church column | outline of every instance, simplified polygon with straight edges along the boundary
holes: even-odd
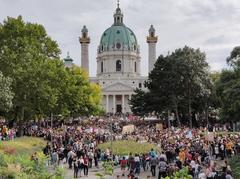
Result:
[[[158,38],[159,37],[155,36],[155,30],[153,26],[152,24],[149,30],[149,36],[147,37],[148,49],[148,62],[149,67],[148,71],[149,73],[153,70],[154,66],[155,63],[157,59],[156,58],[156,44],[158,40]]]
[[[79,41],[81,44],[81,67],[88,72],[89,72],[89,47],[90,39],[88,35],[88,30],[84,24],[82,31],[82,35],[83,36],[79,37]]]
[[[113,95],[113,112],[115,115],[116,111],[116,95]]]
[[[123,93],[122,98],[122,113],[125,113],[125,108],[124,99],[125,95]]]
[[[129,100],[131,100],[131,94],[129,94]]]
[[[110,112],[109,111],[109,95],[106,95],[106,113]]]

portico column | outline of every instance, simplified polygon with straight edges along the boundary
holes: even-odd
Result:
[[[131,94],[129,94],[128,101],[128,110],[130,113],[131,109],[129,105],[130,103],[129,102],[131,99]]]
[[[116,111],[116,106],[115,97],[117,96],[113,95],[113,112],[115,115]]]
[[[129,94],[129,100],[131,100],[131,94]]]
[[[124,97],[125,97],[123,93],[122,98],[122,113],[126,113],[125,112],[124,106],[125,107],[124,101]]]
[[[106,111],[108,114],[109,110],[109,95],[106,95]]]

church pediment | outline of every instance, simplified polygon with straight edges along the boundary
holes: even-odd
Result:
[[[124,84],[120,82],[112,84],[108,86],[107,86],[104,88],[103,89],[104,92],[112,92],[119,91],[123,92],[128,91],[133,91],[134,89],[134,88],[128,85]]]

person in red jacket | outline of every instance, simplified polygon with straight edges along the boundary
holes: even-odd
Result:
[[[122,174],[122,176],[125,176],[125,172],[127,165],[128,162],[124,156],[120,163]]]
[[[84,175],[87,176],[88,176],[88,170],[89,164],[89,160],[86,154],[83,159],[84,161],[83,165],[84,169]]]

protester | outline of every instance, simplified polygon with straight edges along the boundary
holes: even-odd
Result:
[[[238,154],[240,150],[239,144],[240,140],[239,134],[233,135],[226,134],[219,136],[213,132],[208,135],[208,129],[203,127],[197,128],[191,128],[184,126],[177,128],[173,127],[160,130],[156,128],[156,124],[151,122],[146,122],[138,120],[134,121],[129,121],[123,120],[118,117],[114,117],[110,122],[108,118],[101,120],[97,119],[85,120],[78,122],[62,124],[56,124],[52,127],[33,124],[29,124],[25,129],[24,133],[33,136],[42,137],[49,141],[43,151],[46,155],[51,157],[51,163],[55,166],[60,163],[67,163],[69,168],[73,170],[74,178],[83,175],[87,176],[90,169],[96,167],[100,167],[102,161],[113,161],[116,166],[120,164],[122,176],[128,174],[129,177],[134,177],[141,176],[141,172],[148,172],[149,167],[153,177],[158,174],[158,177],[171,176],[177,171],[188,168],[189,174],[194,178],[212,177],[217,175],[216,166],[210,164],[216,160],[220,162]],[[113,153],[109,148],[103,151],[98,148],[98,144],[112,140],[131,140],[142,143],[146,142],[155,144],[162,152],[152,149],[144,154],[130,154],[127,156],[119,156]],[[134,131],[129,133],[122,133],[122,127],[129,124],[134,124]],[[226,169],[221,171],[226,175],[231,176],[230,168],[226,166]],[[218,131],[225,128],[212,125],[212,131]],[[10,131],[5,128],[1,134],[6,135],[6,131]],[[126,173],[127,166],[129,173]],[[109,126],[111,121],[112,126]]]

